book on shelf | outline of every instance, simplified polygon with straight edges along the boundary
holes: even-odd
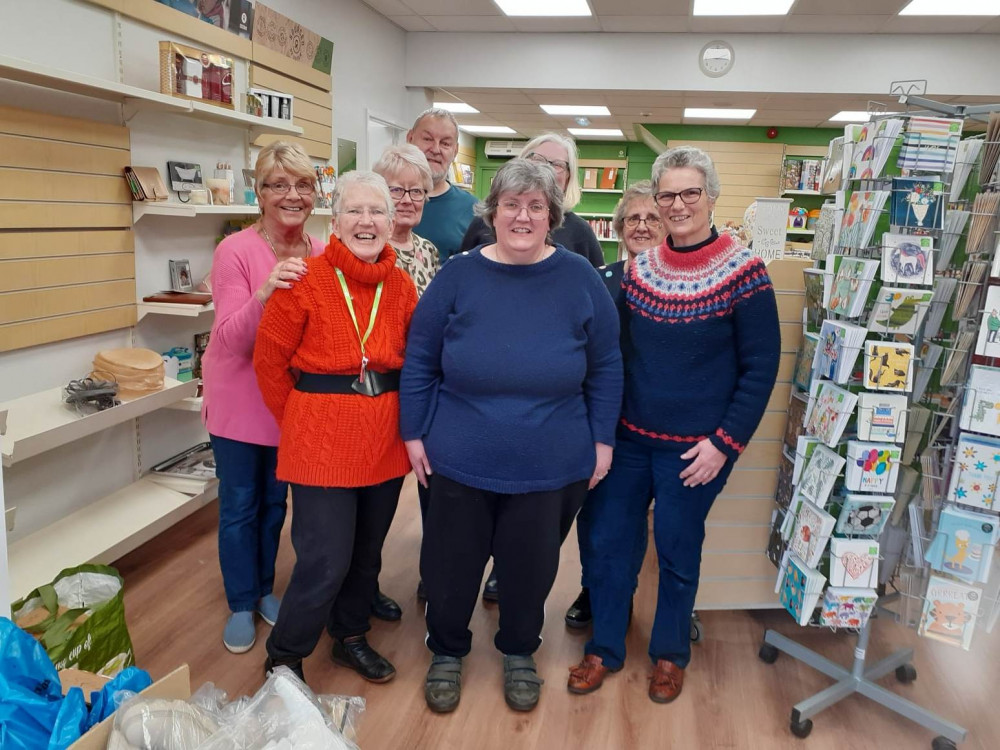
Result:
[[[598,183],[599,189],[606,189],[610,190],[615,188],[618,174],[618,167],[603,167],[600,171],[600,175]]]
[[[830,572],[829,581],[831,586],[865,588],[874,588],[878,583],[879,557],[879,542],[873,539],[857,539],[835,538],[830,541]]]
[[[892,493],[895,488],[901,454],[901,448],[891,443],[876,443],[851,440],[847,445],[845,484],[848,490],[861,492]]]
[[[894,342],[866,341],[865,349],[864,387],[871,390],[911,392],[913,384],[913,348],[912,344]]]
[[[963,396],[963,404],[960,419],[960,429],[989,434],[1000,438],[1000,369],[973,364]]]
[[[995,498],[1000,472],[1000,439],[976,435],[964,432],[959,435],[952,469],[947,498],[951,501],[982,510],[995,510]]]
[[[784,164],[782,191],[787,191],[798,190],[801,184],[802,168],[802,161],[797,159],[785,159]]]
[[[599,169],[592,167],[585,167],[583,171],[583,188],[588,189],[596,189],[598,184],[599,174]]]
[[[801,163],[800,177],[799,182],[798,189],[804,191],[814,191],[818,192],[820,188],[820,176],[822,160],[816,159],[803,159]]]
[[[992,565],[995,547],[1000,539],[1000,527],[997,516],[949,505],[942,509],[935,534],[924,558],[934,570],[946,573],[968,583],[987,583]]]
[[[143,298],[142,302],[155,303],[183,304],[196,305],[205,305],[212,302],[212,293],[190,292],[183,292],[164,290]]]
[[[903,334],[910,336],[915,335],[929,309],[933,296],[933,290],[884,286],[878,291],[868,324],[868,329],[873,332],[890,335]]]
[[[836,586],[832,585],[825,590],[820,616],[821,622],[828,627],[837,628],[863,628],[867,622],[877,602],[878,597],[874,588],[860,588]]]
[[[148,475],[149,479],[162,485],[187,494],[200,494],[216,477],[214,456],[210,443],[204,441],[152,467]]]
[[[888,284],[913,284],[929,286],[933,284],[934,262],[933,256],[934,242],[931,237],[905,234],[883,233],[882,245],[881,281]]]
[[[834,533],[841,536],[862,536],[875,538],[879,536],[889,519],[896,502],[894,497],[887,495],[869,495],[847,494],[840,509]]]
[[[971,645],[982,594],[980,589],[937,576],[931,576],[928,582],[918,634],[925,637],[955,646],[959,646],[968,651]]]
[[[907,401],[906,395],[875,392],[863,392],[858,394],[857,419],[857,433],[859,440],[865,441],[902,443],[906,433]]]

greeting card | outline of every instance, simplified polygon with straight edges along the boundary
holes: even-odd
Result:
[[[871,539],[853,539],[835,538],[830,541],[830,585],[866,588],[874,588],[878,582],[879,552],[879,543]]]
[[[972,507],[987,510],[994,510],[997,484],[1000,477],[1000,440],[961,432],[957,446],[949,486],[948,499]]]
[[[847,448],[847,466],[845,484],[849,490],[867,492],[892,493],[895,489],[896,480],[901,453],[901,448],[891,443],[877,443],[854,441],[849,441]]]
[[[859,326],[833,320],[824,320],[814,351],[812,366],[814,376],[826,378],[838,383],[846,383],[853,371],[868,330]]]
[[[918,289],[889,287],[884,286],[879,291],[868,324],[868,329],[873,332],[888,334],[903,334],[911,336],[915,335],[929,309],[933,294],[932,289],[922,290]]]
[[[900,234],[884,233],[882,243],[881,281],[890,284],[904,283],[908,284],[933,285],[934,264],[933,253],[934,246],[932,237]]]
[[[867,341],[865,345],[865,387],[869,389],[906,392],[912,390],[913,366],[913,345],[891,342]]]
[[[970,430],[1000,437],[1000,369],[976,365],[972,365],[964,395],[963,406],[960,419],[960,427],[965,430]]]
[[[842,435],[857,402],[858,396],[828,381],[817,381],[813,387],[813,392],[806,420],[805,433],[818,438],[828,446],[834,447]]]
[[[876,537],[881,533],[891,514],[895,501],[892,496],[870,495],[854,495],[848,494],[845,499],[840,511],[835,531],[837,535],[852,536]]]
[[[943,195],[944,187],[939,178],[897,178],[892,179],[891,220],[892,225],[900,227],[910,227],[924,229],[941,229],[944,202]]]
[[[825,576],[809,566],[794,553],[787,553],[779,578],[780,602],[800,625],[805,626],[808,622],[819,602],[826,580]]]
[[[902,443],[906,434],[907,396],[875,392],[865,392],[858,395],[858,410],[857,430],[858,438],[863,441],[887,442]]]
[[[942,509],[938,521],[938,526],[931,545],[925,555],[925,560],[936,570],[944,572],[969,583],[978,582],[987,583],[991,569],[995,547],[1000,538],[1000,525],[996,516],[949,505]]]
[[[806,499],[801,505],[798,511],[789,547],[793,553],[801,557],[804,562],[811,567],[815,567],[819,563],[836,523],[836,519],[830,514]]]
[[[876,591],[872,588],[861,588],[839,587],[830,585],[825,592],[821,612],[821,622],[825,625],[832,628],[853,628],[860,629],[866,624],[877,602],[878,597]]]
[[[845,464],[844,458],[825,445],[818,445],[812,453],[804,467],[798,487],[800,493],[807,499],[821,508],[825,506],[836,480]]]
[[[936,576],[931,576],[929,580],[921,620],[918,631],[919,635],[969,650],[975,626],[975,622],[982,595],[980,589]]]

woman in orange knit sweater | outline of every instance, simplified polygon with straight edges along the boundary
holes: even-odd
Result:
[[[404,476],[411,468],[400,436],[398,386],[408,328],[417,297],[412,280],[396,266],[396,254],[387,242],[392,228],[393,204],[384,178],[370,172],[353,172],[341,177],[334,200],[333,235],[323,255],[308,260],[308,273],[292,289],[275,291],[268,303],[258,330],[254,362],[261,394],[280,426],[277,477],[291,484],[293,513],[291,537],[296,554],[295,566],[267,646],[266,672],[278,665],[287,665],[301,676],[301,661],[313,651],[325,627],[333,638],[332,659],[373,682],[386,682],[396,675],[393,665],[367,644],[366,635],[381,562],[381,548],[395,512]]]

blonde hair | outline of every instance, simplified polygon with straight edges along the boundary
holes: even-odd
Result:
[[[519,156],[525,158],[541,145],[547,142],[551,142],[563,147],[567,154],[567,162],[569,166],[569,179],[564,194],[563,206],[565,210],[570,211],[581,201],[582,193],[578,170],[578,154],[575,141],[571,138],[555,133],[545,133],[531,139],[522,149]]]
[[[433,187],[433,178],[427,159],[421,150],[412,144],[403,144],[387,146],[381,156],[371,170],[382,176],[388,183],[389,177],[394,177],[406,169],[412,169],[417,172],[422,185],[429,192]]]
[[[281,168],[291,176],[311,182],[315,186],[317,180],[315,169],[308,155],[300,144],[283,141],[274,141],[261,149],[257,157],[254,174],[254,189],[259,198],[262,185],[276,169]]]

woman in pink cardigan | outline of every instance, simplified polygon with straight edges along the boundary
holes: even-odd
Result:
[[[306,273],[305,258],[322,254],[325,245],[303,229],[315,203],[316,176],[312,163],[302,146],[278,141],[261,149],[256,163],[255,188],[262,216],[253,226],[224,239],[215,251],[211,277],[216,316],[203,362],[204,400],[202,416],[212,443],[219,481],[219,557],[230,615],[223,632],[223,645],[234,654],[246,652],[255,644],[255,611],[270,626],[276,621],[280,601],[272,592],[279,539],[286,513],[287,485],[275,478],[279,430],[259,391],[252,361],[257,330],[268,298],[276,288],[289,288]]]

